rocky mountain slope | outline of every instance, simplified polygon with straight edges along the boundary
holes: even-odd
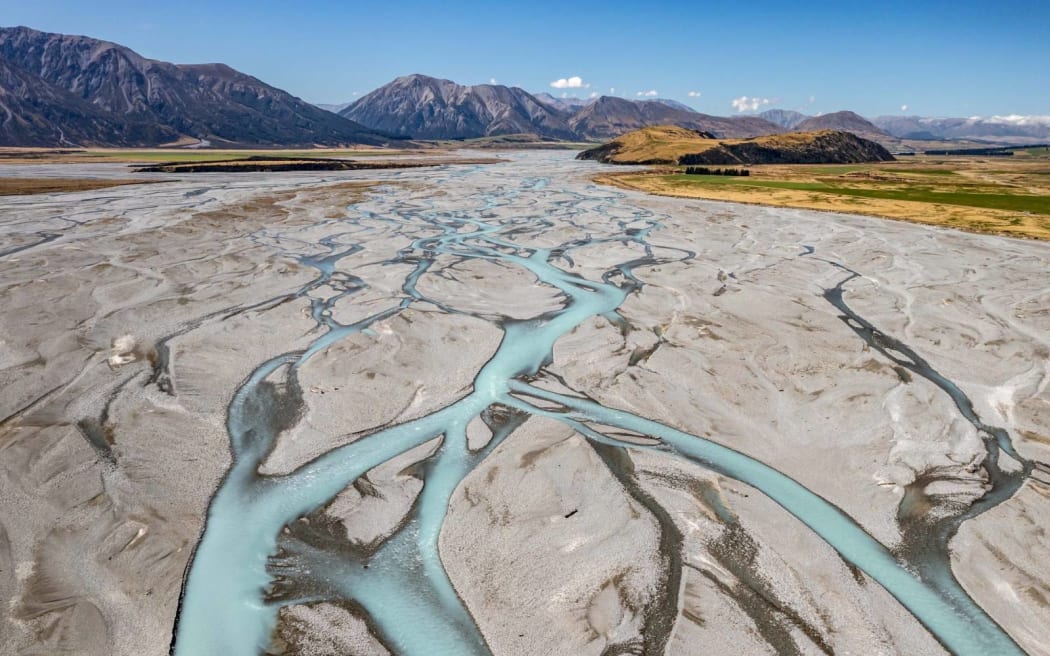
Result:
[[[0,59],[0,146],[46,147],[50,146],[107,145],[143,146],[171,141],[179,137],[173,129],[153,123],[138,121],[124,121],[69,92]]]
[[[575,112],[581,108],[596,101],[600,96],[594,96],[586,98],[565,95],[557,97],[545,92],[533,94],[536,99],[560,111]],[[663,104],[672,108],[692,113],[697,113],[695,109],[683,103],[668,98],[651,98],[653,99],[637,100],[633,102],[654,102]]]
[[[847,132],[827,130],[770,135],[745,139],[719,139],[708,133],[672,126],[652,126],[628,133],[599,147],[581,152],[576,158],[616,164],[741,165],[764,164],[813,164],[852,163],[894,160],[893,156],[881,145]]]
[[[811,117],[798,111],[779,109],[770,109],[757,114],[758,117],[773,123],[787,129],[794,129],[799,123]]]
[[[558,111],[565,112],[572,112],[587,104],[594,99],[571,96],[556,97],[546,92],[541,93],[533,94],[536,99],[542,103]]]
[[[0,127],[0,134],[5,143],[61,145],[155,145],[183,137],[222,143],[259,145],[380,144],[389,139],[222,64],[178,65],[145,58],[124,46],[87,37],[47,33],[23,27],[0,28],[0,59],[11,73],[24,81],[26,73],[48,84],[20,85],[19,100],[31,106],[57,104],[62,108],[49,110],[54,118],[45,125],[23,113],[17,127]],[[84,102],[102,113],[85,113]],[[64,90],[68,95],[56,94],[55,89]],[[59,127],[64,135],[54,138]],[[70,95],[83,102],[71,102]]]
[[[740,138],[782,132],[780,127],[760,118],[749,116],[723,118],[675,108],[658,101],[633,101],[616,97],[603,96],[579,110],[568,121],[569,125],[580,138],[598,140],[614,138],[631,131],[654,125],[672,125],[711,133],[723,138]]]
[[[402,136],[423,139],[455,139],[526,133],[547,137],[570,139],[576,138],[566,122],[567,114],[542,102],[521,88],[490,84],[467,86],[450,81],[416,74],[401,77],[368,94],[341,112],[342,116],[373,129]]]
[[[681,102],[676,101],[672,99],[662,98],[655,98],[644,102],[656,102],[661,103],[673,108],[684,111],[694,113],[700,113],[692,107]]]
[[[781,132],[780,127],[757,117],[749,116],[722,118],[699,113],[679,103],[665,100],[634,100],[605,96],[594,99],[558,98],[545,93],[534,96],[519,88],[500,85],[482,85],[466,86],[422,75],[410,75],[397,79],[365,96],[343,111],[342,115],[372,129],[423,139],[473,138],[520,133],[534,134],[542,137],[579,140],[603,140],[650,125],[671,124],[711,132],[722,137],[745,137]]]

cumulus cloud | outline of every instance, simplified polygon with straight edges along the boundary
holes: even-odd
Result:
[[[907,104],[903,104],[900,108],[901,111],[904,112],[908,111],[908,106]]]
[[[687,97],[701,97],[702,93],[699,91],[689,91],[687,95],[689,96]]]
[[[571,77],[558,79],[550,83],[551,87],[559,89],[572,88],[589,88],[590,84],[585,83],[580,76],[573,76]]]
[[[656,90],[650,90],[646,91],[640,91],[636,93],[636,96],[643,97],[654,97],[659,95]]]
[[[732,100],[732,106],[739,112],[756,111],[761,107],[771,104],[771,100],[767,98],[742,96]]]
[[[494,85],[498,84],[497,80],[495,77],[491,77],[489,81],[489,84]]]

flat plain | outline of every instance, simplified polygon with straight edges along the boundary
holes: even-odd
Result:
[[[1050,537],[1050,291],[1047,243],[860,216],[852,196],[828,207],[845,213],[654,196],[592,183],[603,168],[554,151],[501,153],[510,162],[383,171],[156,175],[164,184],[0,197],[0,572],[6,615],[1,653],[161,656],[175,640],[176,653],[377,654],[1050,653]],[[853,174],[1027,186],[1027,173],[923,164],[895,168],[809,171],[816,183]],[[126,181],[133,176],[124,164],[86,163],[0,166],[7,178]]]
[[[684,167],[662,168],[644,172],[602,174],[600,181],[623,187],[664,195],[870,215],[986,233],[1050,240],[1050,158],[1043,149],[1020,149],[1016,157],[932,156],[901,157],[897,162],[850,165],[763,165],[750,167],[750,177],[684,175]]]

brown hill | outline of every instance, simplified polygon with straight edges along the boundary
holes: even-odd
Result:
[[[893,156],[882,146],[847,132],[835,131],[799,132],[742,139],[718,139],[707,133],[674,126],[653,126],[628,133],[604,145],[579,153],[577,159],[617,164],[745,165],[758,164],[811,164],[852,163],[894,160]]]

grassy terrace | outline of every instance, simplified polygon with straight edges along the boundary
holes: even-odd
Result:
[[[913,157],[903,161],[871,164],[826,166],[774,165],[750,167],[750,177],[687,175],[678,167],[662,167],[643,173],[613,173],[599,176],[599,181],[655,194],[870,215],[955,228],[969,231],[1050,240],[1050,159],[1044,149],[1023,149],[1013,158],[950,157]]]
[[[884,188],[874,187],[855,187],[829,182],[797,182],[777,180],[760,180],[748,178],[732,178],[724,176],[671,175],[668,181],[673,185],[715,185],[720,184],[798,190],[879,199],[910,201],[996,209],[1044,214],[1050,214],[1050,196],[1017,193],[1007,194],[988,185],[975,186],[976,189],[987,189],[987,192],[962,191],[965,187],[945,189],[923,184],[905,185],[891,183]],[[921,175],[956,175],[951,171],[937,172],[922,172]]]

